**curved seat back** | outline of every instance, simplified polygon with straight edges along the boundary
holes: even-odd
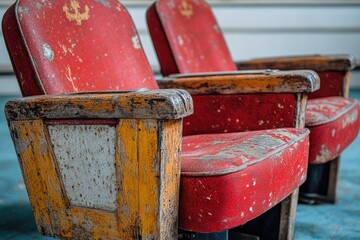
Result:
[[[164,0],[159,0],[151,6],[147,12],[147,20],[150,32],[161,67],[162,74],[167,75],[177,73],[211,72],[218,71],[236,71],[237,69],[231,57],[220,29],[210,7],[205,1],[177,0],[172,1]]]
[[[114,0],[100,1],[85,0],[81,1],[74,0],[62,1],[20,0],[9,9],[3,18],[3,28],[4,36],[16,74],[24,96],[42,94],[53,94],[90,91],[119,90],[129,90],[139,88],[157,89],[157,85],[139,39],[138,35],[131,18],[126,10],[119,2]]]

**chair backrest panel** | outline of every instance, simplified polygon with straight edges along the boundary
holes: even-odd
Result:
[[[211,71],[235,71],[237,69],[231,57],[224,38],[210,7],[205,1],[197,0],[158,0],[149,10],[147,16],[150,34],[152,35],[154,45],[160,61],[166,53],[160,50],[166,42],[161,40],[166,39],[167,40],[177,67],[169,66],[171,62],[162,67],[162,72],[166,74],[174,73],[174,69],[178,69],[180,73],[208,72]],[[155,31],[162,27],[162,31]],[[158,36],[162,33],[167,36]],[[160,21],[154,21],[157,17]],[[168,71],[166,68],[173,69]]]
[[[80,1],[76,0],[60,1],[26,0],[19,0],[15,8],[18,25],[36,75],[40,86],[45,94],[53,94],[73,92],[113,90],[129,90],[139,88],[157,89],[157,85],[155,81],[150,67],[143,50],[136,30],[130,16],[126,10],[118,1],[112,0],[101,1],[87,0]]]

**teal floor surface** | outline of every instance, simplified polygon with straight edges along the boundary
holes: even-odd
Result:
[[[338,203],[335,205],[326,204],[314,206],[299,205],[297,211],[295,235],[295,240],[322,239],[327,240],[331,239],[338,240],[343,240],[360,239],[360,137],[358,137],[354,143],[344,152],[340,169],[340,175],[338,187]],[[0,97],[0,201],[0,239],[14,239],[18,240],[37,239],[52,239],[42,236],[37,232],[36,227],[24,184],[22,178],[21,173],[7,127],[3,111],[5,102],[14,97]],[[360,100],[360,91],[351,91],[350,97]]]

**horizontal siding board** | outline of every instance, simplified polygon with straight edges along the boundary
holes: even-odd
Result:
[[[281,7],[265,7],[263,6],[253,7],[240,6],[236,8],[224,7],[218,7],[214,8],[214,12],[222,29],[226,31],[228,29],[239,29],[239,31],[249,29],[257,29],[261,30],[266,29],[294,29],[295,31],[298,29],[332,29],[336,30],[340,28],[355,29],[358,31],[360,30],[360,7],[346,6],[315,6],[291,7],[287,6]]]
[[[332,31],[336,32],[343,31],[355,31],[360,32],[360,5],[357,7],[344,6],[340,7],[291,7],[252,7],[240,6],[235,8],[229,7],[214,7],[213,9],[220,26],[225,33],[229,31],[249,31],[253,32],[258,31],[311,31]],[[139,32],[147,32],[147,27],[145,19],[146,8],[141,8],[133,7],[128,9],[137,26]]]
[[[360,57],[360,48],[357,46],[360,41],[360,33],[341,34],[341,35],[334,33],[325,34],[311,33],[292,33],[276,34],[272,33],[266,34],[248,34],[227,34],[226,39],[234,60],[245,60],[251,58],[256,58],[276,56],[296,55],[313,54],[326,54],[349,53],[354,55]]]
[[[360,1],[326,0],[307,0],[303,1],[289,0],[274,1],[270,0],[233,1],[229,0],[208,1],[214,5],[213,9],[226,38],[234,60],[244,60],[252,58],[305,54],[319,54],[350,53],[360,60],[360,49],[358,45],[360,41]],[[133,1],[122,1],[127,7],[138,29],[144,49],[154,70],[158,72],[159,66],[148,32],[145,17],[146,8],[152,1]],[[0,42],[0,72],[7,72],[11,70],[10,61],[7,55],[2,36]],[[0,8],[0,17],[4,13],[6,8],[12,1],[1,1]],[[294,7],[293,3],[304,3]],[[325,3],[320,5],[315,3]]]

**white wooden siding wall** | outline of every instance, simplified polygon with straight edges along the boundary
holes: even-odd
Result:
[[[328,4],[321,4],[322,0],[316,2],[308,0],[298,1],[294,0],[282,1],[272,1],[273,5],[265,0],[252,2],[239,0],[240,4],[236,4],[232,1],[213,1],[213,9],[223,31],[234,60],[243,60],[262,57],[296,55],[350,53],[360,60],[360,1],[331,1],[326,1]],[[145,12],[149,1],[135,1],[131,3],[124,1],[138,29],[145,50],[151,65],[156,70],[160,69],[149,37],[145,19]],[[11,69],[2,38],[0,38],[0,71]],[[0,93],[14,91],[14,81],[8,77],[0,76]],[[351,87],[360,87],[360,70],[353,73]],[[5,10],[5,3],[0,8],[1,17]]]

